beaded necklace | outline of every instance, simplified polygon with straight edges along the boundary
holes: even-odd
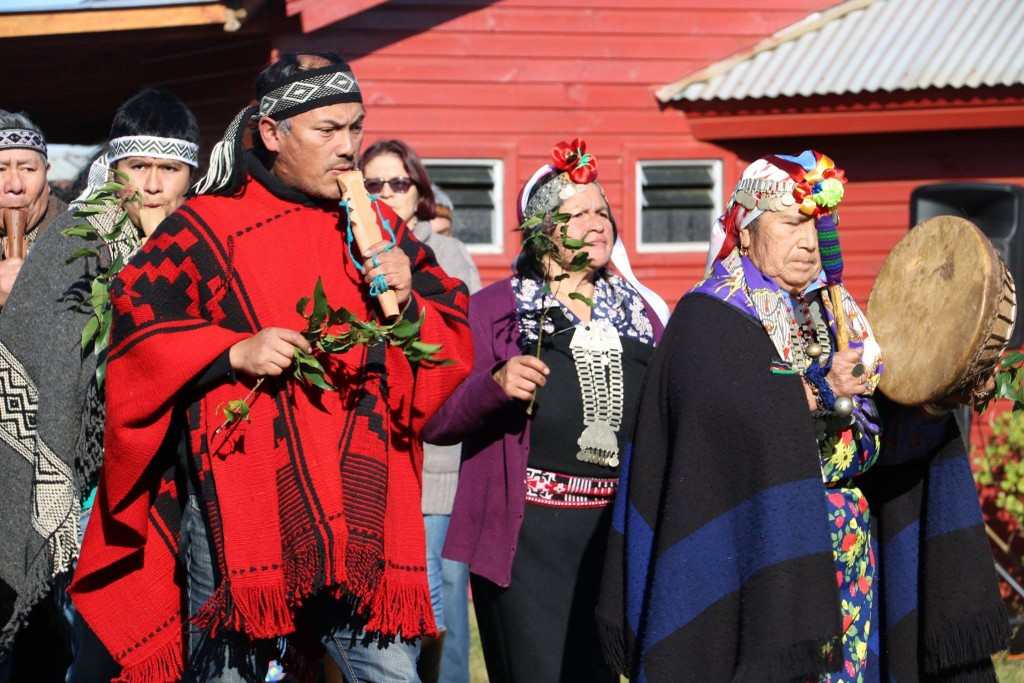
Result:
[[[808,347],[815,342],[821,347],[822,351],[818,360],[823,365],[827,365],[831,355],[831,343],[827,324],[819,309],[819,315],[812,314],[811,303],[804,295],[796,297],[787,297],[787,309],[790,314],[791,350],[793,361],[792,365],[800,374],[804,374],[811,361],[808,356],[807,351]],[[815,307],[820,307],[820,303],[815,302]],[[790,305],[791,301],[795,303],[795,307]]]

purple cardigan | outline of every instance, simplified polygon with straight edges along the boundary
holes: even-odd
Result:
[[[512,564],[525,507],[526,489],[525,477],[530,445],[530,423],[525,413],[525,403],[510,398],[492,377],[493,369],[513,356],[521,355],[515,298],[509,278],[488,286],[471,297],[469,319],[474,341],[474,369],[425,427],[425,441],[440,444],[463,443],[462,461],[454,505],[443,551],[443,557],[467,563],[472,572],[504,587],[509,586]],[[645,300],[645,307],[657,341],[663,330],[663,325]]]

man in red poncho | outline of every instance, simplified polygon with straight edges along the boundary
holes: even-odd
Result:
[[[423,528],[420,517],[421,427],[470,370],[471,340],[466,318],[467,294],[464,284],[447,276],[386,205],[376,205],[387,238],[360,255],[351,242],[345,210],[339,207],[338,174],[357,168],[364,113],[359,88],[347,64],[334,54],[284,55],[255,81],[259,104],[241,111],[214,152],[209,175],[199,184],[199,194],[166,220],[118,277],[112,289],[114,321],[107,363],[106,457],[93,522],[87,532],[72,592],[80,612],[122,666],[125,682],[262,680],[268,646],[284,635],[321,643],[349,680],[414,680],[418,636],[435,633],[426,578]],[[392,289],[407,320],[423,319],[420,340],[443,346],[438,355],[455,362],[444,366],[409,361],[399,345],[357,346],[343,353],[317,353],[299,331],[307,326],[296,304],[313,293],[319,279],[330,305],[371,321],[378,310],[367,283]],[[292,368],[294,351],[314,352],[335,392],[297,380]],[[257,122],[253,151],[242,150],[242,134],[249,120]],[[248,419],[228,419],[244,409]]]

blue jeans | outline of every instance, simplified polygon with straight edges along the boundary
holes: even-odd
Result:
[[[340,670],[346,683],[420,683],[415,664],[419,654],[419,640],[408,641],[397,639],[389,643],[367,638],[360,628],[348,626],[330,629],[321,638],[321,642]]]
[[[301,616],[301,625],[316,635],[349,683],[419,683],[415,665],[419,650],[419,640],[389,642],[366,636],[350,612],[336,600],[323,597],[314,597],[304,606]],[[263,680],[266,675],[268,662],[279,654],[276,641],[251,642],[245,635],[220,629],[214,639],[201,628],[190,624],[188,631],[189,660],[185,680],[191,683],[240,683]],[[186,566],[188,615],[193,617],[209,599],[220,582],[205,524],[195,496],[190,496],[182,520],[180,552]]]
[[[72,581],[75,564],[73,564],[71,570],[55,577],[53,593],[57,605],[67,622],[73,659],[65,678],[66,683],[106,683],[120,674],[120,667],[74,606],[70,595],[67,590]],[[91,516],[91,507],[81,512],[79,527],[78,547],[81,548],[82,540]]]
[[[438,628],[445,628],[447,632],[444,643],[440,670],[439,683],[469,683],[469,628],[468,605],[469,575],[468,565],[440,557],[450,519],[449,515],[424,515],[427,551],[427,570],[435,616]]]

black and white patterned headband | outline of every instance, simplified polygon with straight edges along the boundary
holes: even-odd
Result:
[[[266,117],[285,119],[326,105],[348,102],[363,102],[358,84],[348,66],[343,64],[333,64],[327,67],[300,71],[295,75],[279,83],[274,84],[273,89],[260,94],[260,103],[257,118]]]
[[[45,160],[48,156],[47,147],[45,138],[40,132],[28,129],[20,128],[8,128],[4,129],[0,129],[0,151],[10,149],[28,149],[36,151],[42,155]]]
[[[279,121],[322,107],[342,103],[362,103],[362,97],[358,84],[349,66],[343,62],[313,69],[301,70],[289,78],[273,83],[268,89],[258,93],[260,105],[246,107],[234,118],[221,141],[216,144],[211,154],[209,172],[195,186],[196,194],[231,194],[241,186],[244,170],[243,134],[248,123],[264,117],[269,117]]]
[[[142,135],[120,137],[110,141],[107,156],[107,163],[112,164],[127,157],[147,157],[180,161],[195,168],[199,167],[198,158],[199,149],[198,145],[181,139]]]

